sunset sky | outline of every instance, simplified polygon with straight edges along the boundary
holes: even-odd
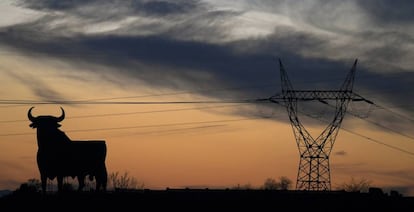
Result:
[[[36,130],[29,127],[26,111],[34,105],[33,115],[61,115],[60,106],[65,110],[66,116],[61,128],[73,140],[105,140],[108,148],[106,163],[109,172],[127,172],[150,189],[179,188],[224,188],[247,184],[258,188],[269,178],[289,177],[295,185],[299,159],[298,149],[286,109],[274,103],[243,103],[243,101],[270,97],[281,92],[279,65],[277,60],[281,59],[295,89],[339,89],[356,58],[358,60],[353,91],[373,102],[351,102],[330,157],[332,189],[352,179],[368,179],[373,186],[397,190],[406,195],[414,195],[414,13],[414,2],[407,0],[296,0],[145,0],[127,1],[115,0],[29,1],[0,1],[0,174],[0,189],[15,189],[30,178],[40,178],[36,162]],[[300,117],[307,130],[316,138],[332,118],[328,114],[333,109],[319,102],[305,102],[300,108],[304,113]],[[164,104],[129,104],[132,102],[158,102]],[[115,102],[114,104],[91,104],[98,101]],[[79,105],[72,101],[85,101]]]

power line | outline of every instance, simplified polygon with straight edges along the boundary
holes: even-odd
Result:
[[[82,100],[73,100],[76,101],[104,101],[122,99],[143,98],[147,97],[164,96],[180,95],[182,94],[197,93],[216,92],[230,90],[239,90],[255,88],[273,87],[276,85],[272,84],[263,84],[259,85],[252,85],[236,87],[221,88],[215,89],[208,89],[189,91],[173,92],[157,94],[136,95],[132,96],[114,97],[102,98],[98,98]],[[28,104],[34,104],[37,102],[47,102],[51,104],[57,104],[60,102],[66,102],[66,100],[44,100],[46,101],[35,100],[25,99],[27,100],[21,99],[0,99],[0,108],[22,106]]]
[[[217,120],[211,121],[189,122],[183,122],[167,124],[147,125],[130,126],[122,127],[99,128],[71,130],[66,131],[68,132],[83,132],[98,131],[119,130],[130,129],[143,128],[166,127],[174,126],[193,125],[201,124],[216,123],[231,122],[244,121],[262,119],[270,119],[268,118],[261,117],[257,118],[245,118],[237,119]],[[400,148],[392,145],[387,144],[378,140],[363,135],[347,129],[343,129],[348,132],[374,142],[385,146],[392,149],[414,156],[414,153]],[[33,133],[10,133],[6,134],[0,134],[0,137],[14,136],[33,135]],[[320,118],[316,118],[306,113],[298,111],[305,115],[323,122],[327,122]],[[277,104],[281,107],[283,105]]]
[[[411,118],[407,116],[401,114],[394,111],[389,108],[383,106],[377,105],[379,104],[373,104],[380,109],[385,110],[401,118],[405,119],[409,121],[414,122],[414,119]]]
[[[265,102],[269,100],[269,98],[234,100],[210,101],[98,101],[101,100],[107,100],[131,98],[137,98],[153,96],[173,95],[196,92],[198,91],[187,91],[185,92],[180,92],[159,94],[136,96],[106,98],[91,100],[63,101],[47,101],[25,100],[0,100],[0,104],[15,104],[19,105],[36,104],[207,104],[236,103],[240,104],[245,103],[254,103]],[[155,125],[124,127],[78,130],[72,130],[71,132],[95,131],[104,130],[129,129],[133,128],[152,127],[158,127],[188,124],[211,123],[209,122],[191,122],[189,123],[180,123],[161,125]],[[74,117],[76,118],[110,116],[133,114],[146,113],[189,110],[206,108],[219,107],[221,106],[214,106],[210,107],[205,107],[177,109],[166,110],[150,111],[127,113],[122,113],[106,114]],[[348,131],[352,133],[385,146],[410,154],[414,154],[397,147],[393,146],[354,132]],[[374,122],[362,119],[370,123],[411,139],[414,139],[414,137],[402,133]],[[373,104],[379,108],[383,109],[400,117],[412,121],[414,120],[406,117],[378,104]],[[0,134],[1,136],[28,135],[32,133],[12,133],[10,134]],[[9,122],[27,121],[25,120],[13,120],[9,121],[0,121],[0,123]],[[225,122],[231,120],[224,120],[220,121],[215,121],[212,123],[219,122]],[[347,111],[349,113],[361,119],[361,117]],[[246,119],[239,119],[233,121],[240,121]],[[306,115],[312,118],[316,118],[312,116]],[[223,91],[228,89],[219,89]]]
[[[343,129],[348,132],[374,142],[395,150],[402,152],[409,155],[414,156],[414,152],[411,152],[395,146],[387,144],[378,140],[372,138],[350,130],[349,130],[342,127],[340,128]],[[311,118],[318,120],[322,122],[329,123],[329,122],[320,118],[315,117],[310,114],[306,113],[303,111],[298,110],[300,113]],[[280,106],[285,107],[279,103],[276,102],[274,102]],[[359,118],[361,117],[355,116]],[[404,136],[406,135],[401,135]],[[331,104],[330,106],[332,106]],[[353,113],[352,115],[354,115]]]
[[[269,98],[262,98],[260,99],[235,100],[219,101],[160,101],[156,102],[152,101],[109,101],[111,102],[105,101],[90,101],[86,100],[84,101],[62,101],[58,104],[197,104],[228,103],[255,103],[268,101]],[[28,101],[22,100],[0,100],[0,104],[11,101],[21,104],[56,104],[56,102],[36,102],[36,103]],[[393,129],[365,119],[364,120],[370,123],[406,137],[414,140],[414,137],[404,134]],[[358,118],[362,119],[362,118],[355,114],[348,111],[346,112]],[[377,106],[385,109],[387,108],[374,104]],[[175,111],[181,110],[183,109],[175,109]],[[174,111],[173,109],[169,111]],[[329,105],[333,107],[332,105],[328,104]]]
[[[369,123],[384,129],[388,130],[405,137],[410,139],[414,140],[414,137],[398,131],[389,127],[384,126],[378,123],[379,122],[370,121],[367,119],[363,118],[358,115],[347,110],[346,113],[363,120]],[[335,108],[335,106],[330,104],[326,102],[323,104],[325,104],[333,108]],[[371,103],[375,106],[380,107],[384,109],[386,109],[387,108],[377,105],[379,104]],[[401,117],[405,118],[409,120],[411,120],[410,118],[402,116],[403,115],[397,114]],[[390,112],[392,112],[391,110]]]
[[[270,98],[262,98],[260,99],[234,100],[220,101],[161,101],[156,102],[144,101],[110,101],[112,102],[104,101],[87,101],[89,100],[81,101],[62,101],[58,104],[198,104],[227,103],[251,103],[266,102]],[[56,102],[36,102],[36,103],[28,101],[22,100],[0,100],[0,104],[10,101],[14,101],[20,104],[57,104]],[[411,139],[414,139],[414,137],[404,134],[393,129],[365,119],[364,120],[370,123],[383,128]],[[186,109],[173,109],[169,110],[152,111],[142,112],[134,112],[137,113],[145,113],[160,112],[173,111],[188,110]],[[101,116],[120,115],[119,113],[117,114],[105,114],[101,115],[83,116],[86,117],[96,117]],[[362,118],[355,114],[348,111],[346,112],[358,118],[362,119]],[[10,121],[1,121],[0,123],[9,122],[24,121],[22,120],[14,120]],[[198,108],[193,108],[191,109],[209,108],[207,107],[200,107]],[[385,109],[387,108],[374,104],[377,106]],[[130,113],[121,113],[124,114],[132,114]],[[329,105],[333,107],[332,105],[328,104]]]
[[[387,144],[378,140],[372,138],[353,131],[351,131],[347,129],[342,127],[342,129],[352,134],[362,137],[366,139],[374,142],[378,144],[383,145],[387,147],[404,153],[408,154],[412,156],[414,156],[414,152],[411,152],[401,148]]]
[[[411,152],[395,146],[388,144],[385,143],[380,141],[367,136],[361,134],[347,129],[343,127],[340,128],[343,129],[348,132],[366,139],[382,145],[395,150],[400,151],[404,153],[408,154],[412,156],[414,156],[414,152]],[[401,134],[399,134],[406,137],[408,136]],[[321,121],[328,122],[324,120],[323,120]],[[309,116],[312,118],[315,118],[311,116]],[[408,138],[412,139],[413,138],[409,137]],[[322,119],[317,119],[320,120]]]
[[[405,137],[410,139],[414,140],[414,137],[398,131],[389,127],[384,126],[378,123],[379,122],[370,121],[366,119],[362,118],[355,114],[351,112],[347,111],[347,113],[352,115],[369,123],[384,129],[388,130]]]
[[[233,122],[251,120],[264,119],[266,118],[260,117],[257,118],[249,118],[231,119],[219,120],[209,121],[189,122],[182,122],[166,124],[143,125],[132,126],[118,127],[99,128],[83,129],[68,130],[67,132],[84,132],[97,131],[118,130],[130,129],[141,128],[145,128],[164,127],[175,126],[188,125],[192,125],[203,124],[212,123]],[[31,135],[34,133],[9,133],[7,134],[0,134],[0,137],[13,136],[27,135]]]
[[[164,133],[164,134],[167,133],[187,131],[191,130],[204,129],[220,127],[226,126],[226,124],[216,124],[212,125],[205,125],[192,127],[178,128],[173,129],[157,130],[142,132],[138,132],[131,134],[134,135],[143,135],[157,133],[157,134]],[[109,136],[112,137],[130,136],[132,135],[120,135],[116,136]]]
[[[264,102],[270,98],[261,98],[259,99],[244,99],[236,100],[238,99],[232,100],[221,100],[189,101],[92,101],[84,100],[86,101],[78,100],[73,100],[75,101],[67,100],[44,101],[28,100],[0,100],[0,104],[7,104],[28,105],[38,105],[55,104],[59,104],[63,105],[67,104],[72,105],[80,105],[84,104],[95,105],[149,105],[159,104],[157,105],[178,104],[216,104],[239,103],[253,103]]]
[[[166,112],[171,112],[182,111],[193,110],[206,109],[215,108],[230,107],[242,105],[244,104],[232,104],[230,105],[226,105],[198,107],[185,108],[173,109],[158,110],[142,111],[131,112],[119,113],[113,113],[99,114],[89,115],[73,116],[65,118],[66,119],[79,119],[83,118],[100,117],[119,116],[129,115],[140,114],[159,113]],[[27,119],[20,119],[18,120],[6,120],[0,121],[0,123],[22,122],[27,122]]]

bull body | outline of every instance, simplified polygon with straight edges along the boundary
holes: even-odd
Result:
[[[64,177],[77,177],[79,184],[78,190],[82,190],[85,184],[84,180],[87,175],[90,180],[96,179],[96,190],[106,190],[107,180],[107,172],[105,162],[107,150],[105,140],[77,141],[73,141],[62,131],[58,129],[61,125],[58,123],[64,119],[64,111],[62,108],[62,116],[57,118],[52,116],[43,116],[33,117],[31,114],[32,107],[28,113],[29,120],[33,122],[29,125],[33,128],[37,128],[37,140],[38,144],[37,163],[40,175],[43,192],[45,192],[47,179],[52,179],[57,178],[58,184],[58,191],[62,191]]]

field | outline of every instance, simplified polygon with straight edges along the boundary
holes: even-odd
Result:
[[[0,210],[4,211],[13,209],[50,210],[68,210],[73,211],[94,210],[137,210],[141,209],[160,210],[189,210],[194,211],[207,210],[211,211],[234,210],[248,210],[260,211],[269,210],[274,211],[290,209],[305,209],[318,211],[347,210],[372,210],[376,209],[393,211],[414,208],[414,197],[409,197],[397,196],[379,193],[355,193],[339,191],[325,192],[293,191],[267,190],[223,190],[201,189],[168,189],[164,190],[132,190],[100,192],[81,192],[49,193],[44,195],[37,192],[19,193],[15,193],[0,198]]]

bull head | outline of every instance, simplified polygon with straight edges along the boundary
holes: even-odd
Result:
[[[35,107],[31,107],[28,112],[28,119],[32,122],[29,126],[33,128],[42,127],[42,126],[55,127],[60,127],[61,125],[57,123],[63,121],[65,117],[65,113],[62,107],[61,108],[62,114],[60,117],[48,116],[39,116],[35,117],[31,114],[32,110]]]

